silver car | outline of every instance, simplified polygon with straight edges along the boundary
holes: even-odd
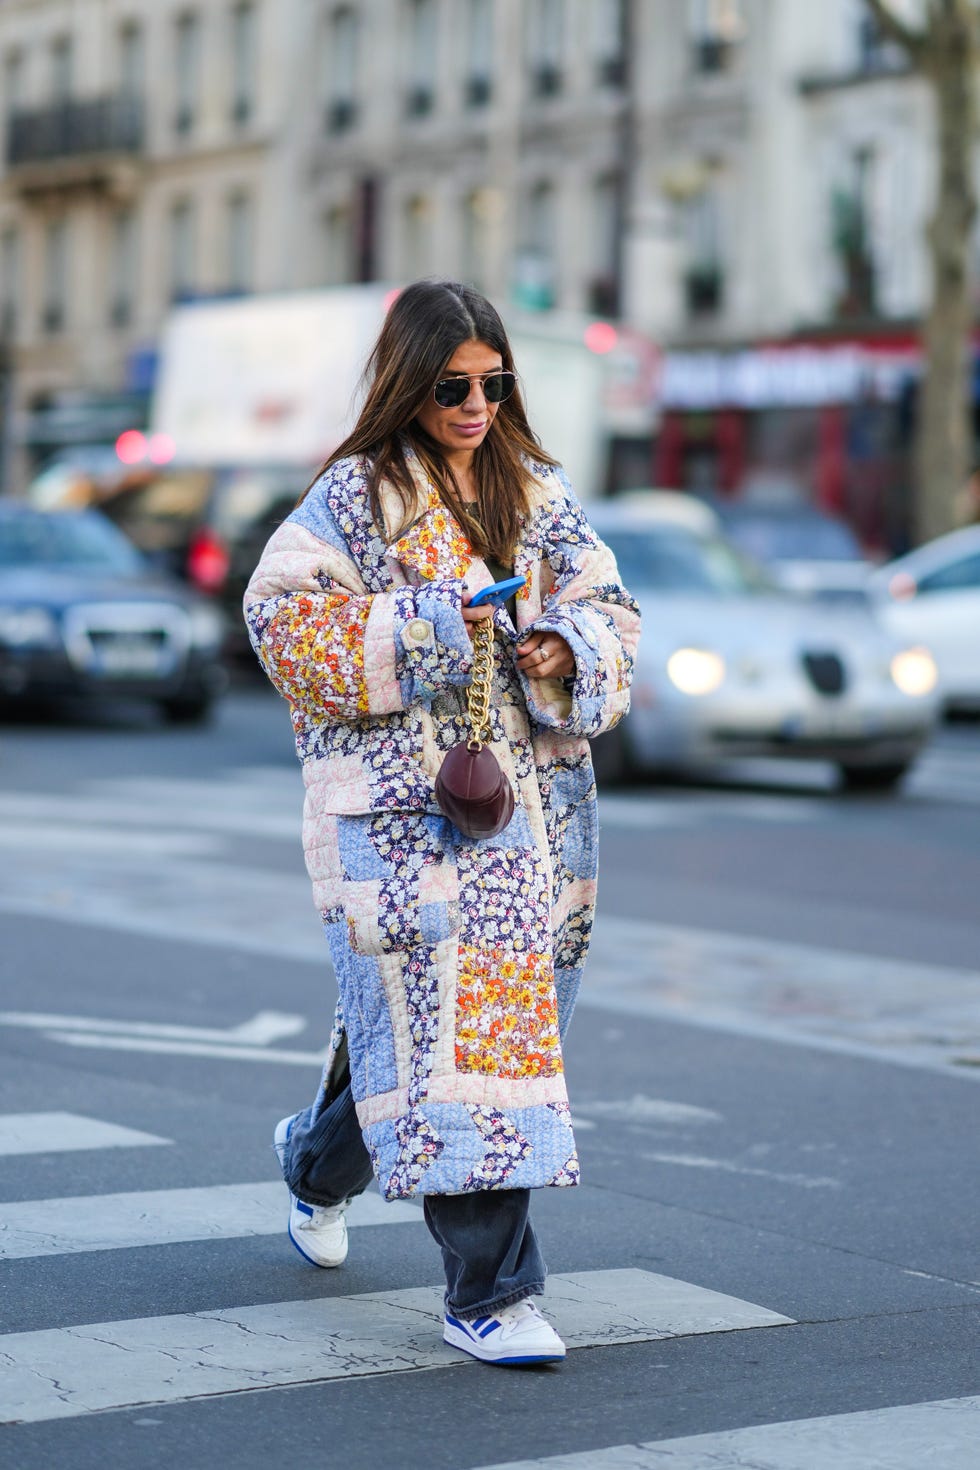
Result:
[[[735,756],[824,759],[836,763],[847,787],[887,789],[899,782],[930,737],[938,716],[936,667],[927,649],[909,646],[882,629],[865,606],[822,604],[782,591],[717,532],[610,505],[590,507],[590,522],[615,553],[623,580],[639,601],[644,619],[629,715],[619,728],[594,743],[599,779],[612,779],[641,771],[688,767]]]

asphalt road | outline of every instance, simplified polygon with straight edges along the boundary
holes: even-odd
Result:
[[[548,1462],[559,1467],[762,1465],[796,1470],[881,1464],[917,1470],[928,1447],[944,1470],[974,1470],[980,1423],[980,1176],[976,1127],[980,1051],[980,728],[947,728],[897,797],[839,798],[823,769],[730,771],[711,786],[648,787],[603,796],[600,922],[566,1060],[585,1180],[579,1191],[541,1191],[534,1207],[555,1287],[545,1300],[575,1347],[561,1368],[511,1374],[458,1360],[437,1341],[438,1259],[418,1212],[396,1218],[369,1201],[342,1271],[306,1268],[282,1230],[286,1199],[269,1145],[276,1120],[309,1100],[332,1011],[333,987],[298,848],[302,789],[284,706],[251,686],[230,696],[211,730],[171,730],[126,706],[59,721],[0,725],[0,1344],[3,1463],[12,1470],[230,1464],[252,1470],[313,1456],[326,1466],[443,1470]]]

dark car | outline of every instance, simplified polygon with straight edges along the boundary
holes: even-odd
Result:
[[[5,703],[78,695],[111,694],[153,699],[173,722],[204,720],[227,679],[219,658],[224,622],[217,608],[172,578],[152,567],[115,526],[93,510],[45,512],[9,501],[0,503],[0,697]]]

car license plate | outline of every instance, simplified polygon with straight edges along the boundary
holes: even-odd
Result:
[[[791,734],[798,738],[811,740],[828,739],[860,738],[868,733],[868,721],[859,711],[850,710],[829,709],[808,714],[796,721],[791,722]]]
[[[114,678],[156,676],[160,671],[160,650],[156,645],[137,636],[130,637],[120,636],[102,643],[98,650],[95,662],[95,671],[104,676]]]

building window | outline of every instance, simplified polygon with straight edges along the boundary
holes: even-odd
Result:
[[[131,322],[137,293],[137,226],[135,212],[127,207],[116,211],[112,217],[110,242],[108,316],[111,324],[118,327],[126,327]]]
[[[50,54],[50,97],[54,105],[65,104],[70,101],[72,92],[73,51],[71,37],[61,35],[52,42]]]
[[[196,245],[196,223],[193,203],[187,199],[177,201],[172,207],[170,217],[170,300],[177,301],[191,297],[194,293]]]
[[[622,208],[623,180],[620,174],[608,174],[597,179],[593,191],[592,221],[593,225],[592,256],[593,269],[588,284],[588,303],[590,311],[600,315],[618,316],[620,305],[620,244],[622,237]]]
[[[562,68],[564,45],[564,0],[531,0],[527,11],[528,39],[528,59],[531,92],[534,96],[543,98],[557,95],[562,90],[563,80]]]
[[[622,87],[626,81],[627,67],[626,10],[624,0],[594,0],[592,10],[594,30],[594,51],[597,83],[601,86]]]
[[[425,195],[416,195],[409,198],[404,205],[403,221],[404,253],[404,275],[411,280],[430,274],[433,270],[432,257],[432,208],[430,200]]]
[[[490,233],[494,207],[494,196],[488,188],[478,188],[469,193],[462,202],[462,272],[464,280],[480,289],[485,289],[488,277]]]
[[[357,108],[359,53],[359,17],[351,6],[343,6],[331,14],[326,40],[325,69],[325,81],[327,104],[327,131],[336,134],[346,132],[357,123]]]
[[[876,17],[864,0],[858,0],[859,7],[856,22],[857,61],[859,71],[868,75],[907,69],[908,59],[901,47],[887,36]]]
[[[25,72],[23,51],[13,50],[6,53],[3,65],[3,86],[4,92],[3,101],[4,113],[7,118],[22,108],[24,100],[24,78]]]
[[[693,69],[702,74],[723,73],[732,69],[735,64],[746,30],[744,11],[744,0],[689,0]]]
[[[542,181],[533,187],[528,194],[524,214],[524,238],[516,260],[515,294],[518,305],[529,310],[548,309],[556,304],[556,273],[555,268],[557,237],[555,188],[550,182]]]
[[[709,183],[687,200],[684,211],[684,230],[687,260],[684,281],[687,311],[690,317],[709,315],[718,311],[723,304],[724,276],[721,253],[721,224],[719,196],[714,186]]]
[[[351,211],[347,204],[333,206],[327,213],[324,220],[324,267],[325,285],[336,285],[349,284],[353,278],[353,240]]]
[[[144,85],[144,39],[141,27],[135,23],[130,23],[121,28],[118,38],[118,72],[120,93],[128,99],[138,99],[142,97]]]
[[[422,117],[431,113],[435,105],[437,69],[438,24],[435,0],[407,0],[406,18],[408,34],[407,56],[408,68],[405,110],[408,117]]]
[[[228,277],[229,290],[236,292],[245,292],[251,289],[253,266],[253,213],[251,200],[246,193],[235,193],[228,201],[227,221]]]
[[[468,0],[466,19],[466,68],[464,88],[464,97],[467,107],[475,108],[488,104],[492,95],[493,57],[494,53],[493,18],[493,0]]]
[[[68,224],[65,217],[49,220],[45,228],[44,241],[42,319],[43,330],[47,333],[56,333],[62,331],[66,324],[66,308],[68,296]]]
[[[11,227],[4,230],[0,242],[0,336],[10,340],[16,333],[20,287],[20,238],[18,229]]]
[[[255,6],[251,3],[243,3],[235,6],[231,16],[232,32],[232,90],[231,109],[233,122],[242,126],[249,121],[254,112],[257,74],[257,20]]]
[[[175,129],[178,134],[185,135],[193,131],[195,125],[199,94],[200,48],[200,23],[197,14],[187,13],[178,17],[176,25],[176,98]]]
[[[875,264],[872,242],[872,205],[875,165],[874,150],[867,146],[855,149],[847,159],[842,179],[832,194],[833,245],[837,282],[835,313],[841,318],[870,316],[876,311],[876,287]]]

